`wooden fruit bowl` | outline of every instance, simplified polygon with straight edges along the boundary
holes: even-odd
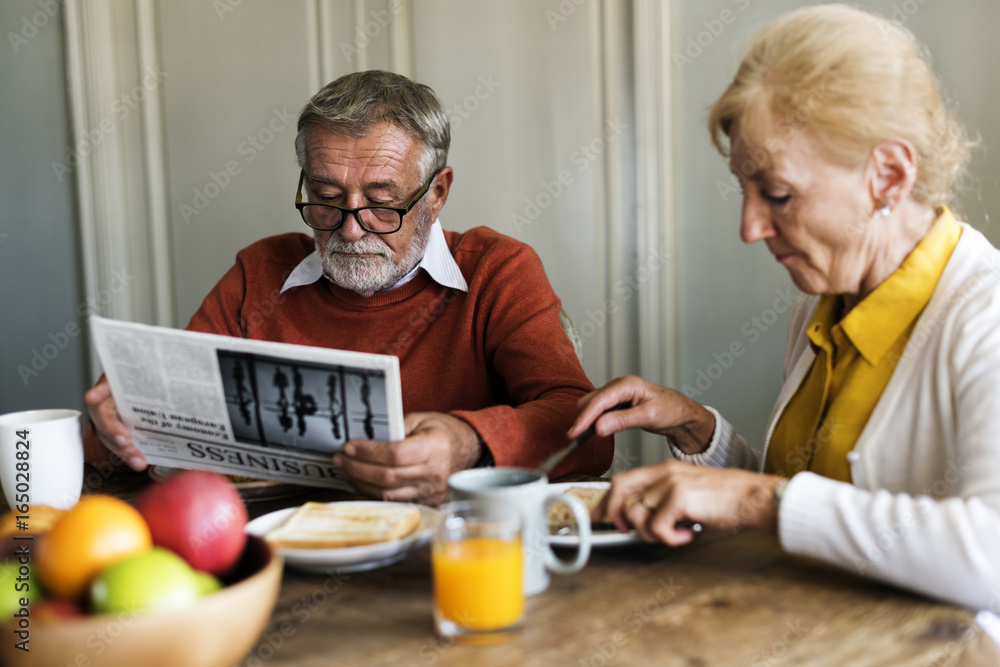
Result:
[[[60,621],[30,622],[30,652],[26,653],[13,647],[16,640],[9,622],[0,628],[4,641],[0,643],[0,665],[51,667],[58,665],[87,665],[95,667],[230,667],[241,660],[255,644],[271,616],[280,588],[284,560],[260,537],[249,536],[240,563],[224,588],[200,599],[195,605],[180,610],[92,615]]]

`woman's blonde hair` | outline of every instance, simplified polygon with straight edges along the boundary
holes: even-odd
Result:
[[[832,4],[799,9],[775,20],[754,37],[732,83],[712,107],[708,124],[714,146],[724,155],[729,154],[722,135],[730,138],[734,122],[739,121],[739,136],[751,146],[773,151],[784,136],[796,129],[807,131],[824,145],[832,159],[851,165],[865,162],[874,146],[885,140],[906,139],[916,148],[917,179],[911,195],[914,200],[937,208],[949,202],[974,146],[962,124],[944,103],[927,57],[909,31],[882,17],[846,5]]]

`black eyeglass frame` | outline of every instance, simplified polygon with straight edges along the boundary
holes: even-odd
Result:
[[[351,209],[329,204],[302,201],[302,188],[305,177],[304,169],[300,171],[300,176],[296,195],[295,206],[306,225],[313,229],[321,231],[335,231],[343,225],[349,215],[353,215],[360,226],[367,232],[383,235],[397,233],[402,226],[403,218],[423,197],[429,190],[431,185],[437,176],[445,167],[441,167],[433,173],[429,179],[406,205],[402,208],[379,206],[368,206]],[[392,210],[399,215],[399,225],[391,231],[380,231],[369,228],[362,220],[360,211],[368,209]],[[341,223],[334,227],[318,227],[310,224],[306,219],[304,210],[305,206],[320,206],[339,210],[344,214]]]

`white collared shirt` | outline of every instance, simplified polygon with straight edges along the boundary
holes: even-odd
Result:
[[[412,270],[389,289],[400,287],[414,278],[422,267],[431,278],[440,285],[464,292],[468,292],[468,285],[448,247],[440,222],[436,220],[431,227],[428,242],[422,259]],[[295,287],[313,284],[325,276],[318,250],[315,250],[294,268],[281,289],[281,293]]]

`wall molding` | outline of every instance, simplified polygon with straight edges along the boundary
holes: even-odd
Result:
[[[171,276],[166,183],[159,84],[161,73],[156,45],[155,14],[152,0],[66,0],[64,34],[73,148],[77,156],[73,171],[77,193],[85,299],[91,311],[111,318],[173,326],[173,293]],[[90,350],[90,370],[96,378],[101,366],[95,352]]]
[[[399,0],[400,11],[392,20],[389,39],[391,68],[394,72],[412,78],[414,67],[413,38],[413,8],[410,0]]]
[[[611,266],[615,253],[612,247],[611,224],[608,197],[608,162],[606,153],[593,163],[591,177],[593,185],[592,204],[595,228],[602,231],[602,235],[595,247],[592,270],[603,279],[598,283],[602,290],[598,303],[605,303],[612,293]],[[589,59],[590,79],[595,83],[591,86],[590,111],[589,115],[591,124],[589,136],[599,138],[604,127],[606,114],[605,109],[607,82],[605,78],[604,25],[605,1],[588,3],[589,39]],[[588,357],[598,357],[595,364],[604,378],[613,378],[611,337],[607,327],[601,344],[585,347]]]
[[[640,266],[652,258],[668,254],[666,261],[639,290],[639,365],[646,380],[665,386],[677,386],[677,339],[676,330],[677,284],[674,197],[672,85],[670,19],[670,4],[656,0],[634,0],[634,34],[636,126],[636,189],[638,228],[638,257]],[[644,432],[640,457],[643,464],[658,462],[670,455],[662,437]]]
[[[78,224],[80,229],[81,259],[84,298],[87,303],[96,298],[99,288],[99,271],[100,261],[97,236],[95,228],[96,208],[91,185],[91,169],[89,159],[77,160],[74,183],[76,191]],[[82,19],[78,2],[72,1],[65,4],[64,19],[64,33],[68,96],[70,111],[70,135],[75,149],[78,138],[86,135],[85,90],[83,47],[81,43]],[[88,361],[91,376],[96,377],[100,372],[100,365],[92,345],[88,352]]]
[[[161,89],[159,85],[147,91],[145,101],[140,105],[143,134],[142,149],[144,156],[146,198],[146,207],[150,231],[150,256],[153,275],[152,296],[155,305],[154,324],[171,327],[176,326],[174,319],[174,301],[172,273],[172,241],[169,231],[169,220],[164,125],[162,114],[163,107]],[[136,15],[138,60],[140,72],[161,71],[155,9],[152,0],[136,0]]]

